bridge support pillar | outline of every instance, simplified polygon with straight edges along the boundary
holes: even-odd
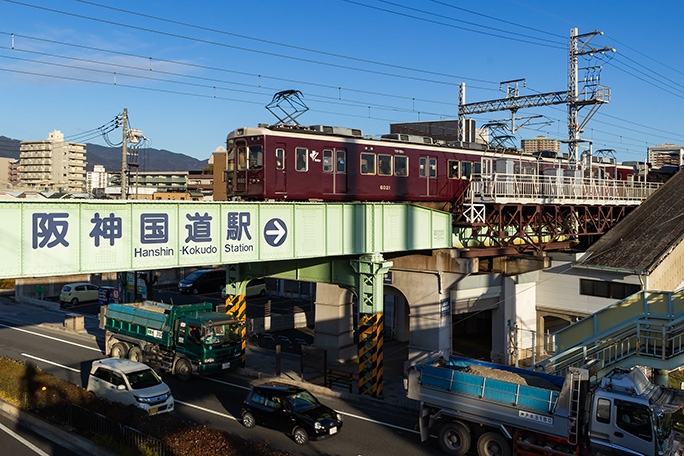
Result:
[[[359,393],[379,398],[383,396],[383,338],[384,334],[383,319],[383,275],[392,267],[392,262],[385,261],[380,253],[361,256],[359,260],[351,261],[352,266],[357,274],[357,286],[359,301],[360,325],[358,342],[359,364]]]
[[[226,313],[236,318],[243,323],[239,328],[240,333],[239,335],[242,341],[241,352],[241,366],[245,368],[246,358],[246,289],[247,281],[240,281],[240,269],[239,264],[226,265]]]
[[[666,387],[668,387],[669,380],[668,375],[669,371],[668,370],[658,369],[654,369],[654,384]]]
[[[314,345],[327,351],[329,360],[348,361],[357,357],[357,348],[354,342],[353,313],[352,309],[353,295],[351,291],[334,284],[316,283],[315,337]]]

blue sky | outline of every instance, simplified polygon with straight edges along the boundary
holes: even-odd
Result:
[[[644,160],[647,146],[670,142],[684,145],[681,108],[684,97],[684,60],[678,31],[684,18],[684,2],[560,2],[509,0],[464,3],[454,0],[359,0],[223,2],[28,0],[0,0],[0,135],[23,140],[42,140],[56,128],[72,139],[104,144],[104,140],[87,135],[127,108],[133,128],[141,129],[152,146],[206,160],[232,129],[277,121],[265,108],[277,90],[300,90],[309,110],[297,119],[304,125],[324,124],[360,128],[367,136],[388,133],[389,123],[457,118],[458,82],[466,82],[466,103],[503,98],[498,82],[526,78],[521,95],[567,90],[568,40],[572,27],[581,34],[600,29],[604,34],[590,41],[594,47],[610,46],[618,51],[597,60],[580,60],[580,67],[601,65],[601,84],[611,88],[611,104],[602,106],[589,122],[581,138],[593,141],[594,149],[615,149],[619,161]],[[564,105],[518,111],[516,117],[542,116],[516,132],[517,141],[541,135],[567,140],[567,112]],[[473,116],[479,124],[511,117],[506,111]],[[120,129],[109,135],[112,142],[120,142]],[[581,109],[581,120],[590,108]]]

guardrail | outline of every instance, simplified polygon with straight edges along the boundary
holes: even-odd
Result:
[[[612,204],[637,204],[646,199],[661,187],[661,183],[641,182],[632,182],[616,180],[597,179],[566,177],[495,173],[490,175],[481,175],[470,182],[470,190],[465,200],[472,203],[495,202],[504,199],[508,201],[513,200],[522,202],[529,200],[551,204],[571,201],[576,202],[580,201],[587,204],[604,204],[608,201]]]
[[[650,363],[660,366],[679,364],[667,362],[684,355],[684,289],[673,292],[639,292],[557,333],[556,337],[558,354],[534,365],[535,370],[561,375],[570,367],[579,367],[591,359],[603,360],[605,371],[611,366],[637,356],[641,363]],[[568,343],[568,338],[586,335],[580,343],[571,347]],[[610,325],[611,320],[619,323]]]

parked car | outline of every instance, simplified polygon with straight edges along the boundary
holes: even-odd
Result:
[[[126,359],[120,358],[109,358],[92,362],[86,390],[93,392],[96,396],[128,405],[135,405],[149,412],[150,415],[172,411],[174,407],[174,399],[169,388],[161,379],[156,372],[147,365]]]
[[[73,283],[64,285],[60,293],[59,298],[61,303],[69,303],[73,306],[77,305],[81,302],[94,301],[98,301],[99,287],[89,283],[82,282],[84,283]]]
[[[265,279],[261,278],[252,280],[247,284],[246,289],[246,297],[265,296],[267,292],[267,288],[264,280]],[[226,298],[226,289],[225,284],[221,291],[222,298]]]
[[[330,408],[322,404],[308,391],[302,388],[278,382],[270,382],[259,386],[255,386],[249,393],[243,404],[242,413],[242,424],[247,428],[252,428],[258,424],[284,432],[292,436],[295,442],[300,445],[305,445],[311,440],[319,440],[331,437],[339,432],[343,423],[341,415]]]
[[[208,270],[198,270],[193,272],[179,282],[178,287],[179,291],[189,293],[196,294],[208,292],[219,292],[226,282],[226,273],[225,269],[210,269]]]

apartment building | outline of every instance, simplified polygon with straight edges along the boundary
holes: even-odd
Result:
[[[43,191],[58,191],[74,193],[79,193],[85,191],[85,175],[86,157],[85,144],[65,142],[63,133],[57,129],[49,134],[46,141],[22,141],[20,148],[20,160],[19,177],[21,185],[25,188]]]

